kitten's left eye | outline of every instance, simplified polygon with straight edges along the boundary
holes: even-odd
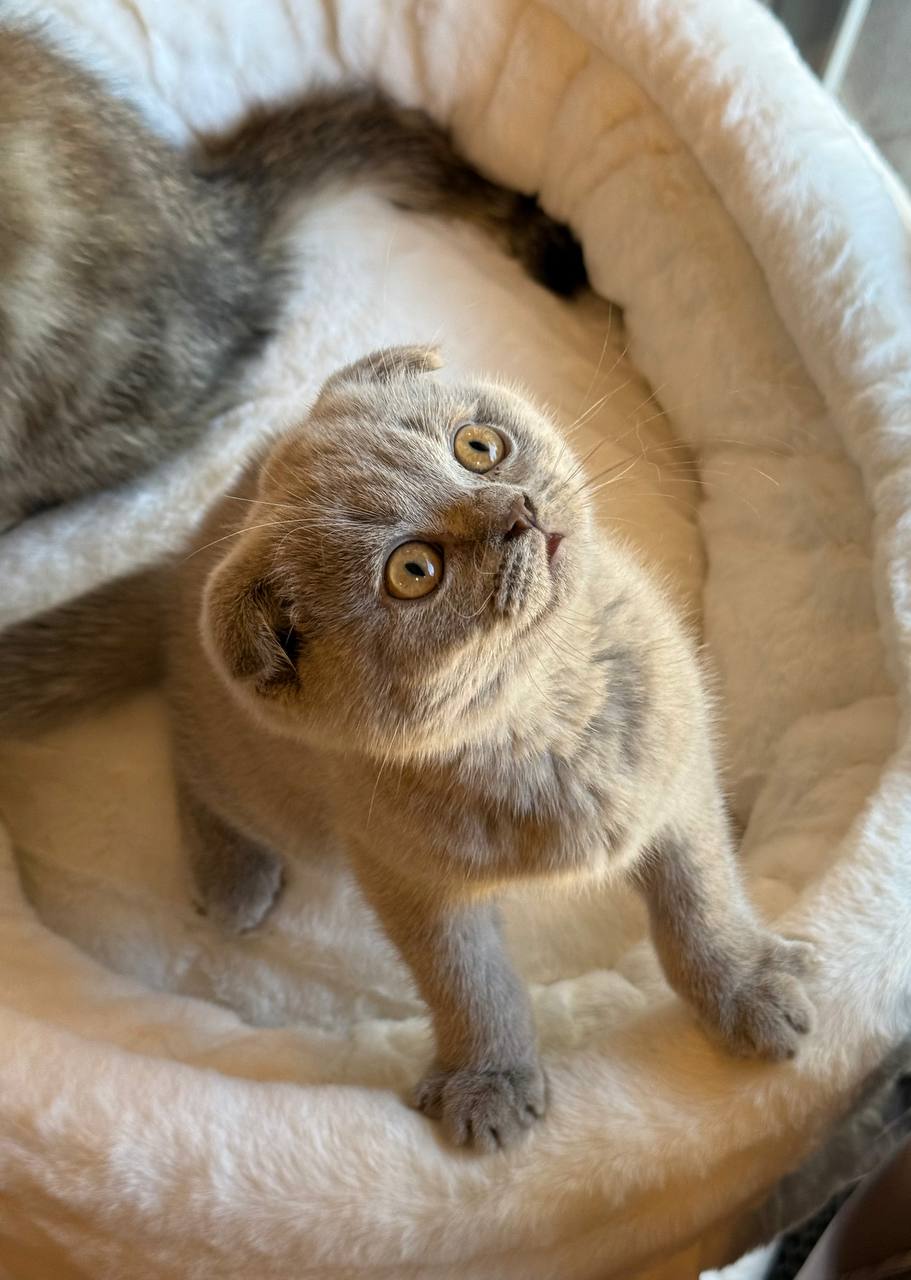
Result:
[[[491,470],[506,456],[507,448],[505,439],[491,426],[476,424],[467,424],[459,429],[454,438],[453,445],[455,457],[466,469],[478,473],[484,473]]]
[[[385,566],[385,583],[389,594],[397,598],[412,600],[428,595],[438,587],[442,578],[443,558],[439,551],[429,544],[421,542],[408,542],[397,547],[390,556]]]

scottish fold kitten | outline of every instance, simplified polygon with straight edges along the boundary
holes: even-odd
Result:
[[[624,546],[595,526],[581,469],[551,420],[518,393],[497,383],[441,384],[433,349],[397,348],[376,353],[330,377],[309,415],[250,466],[242,488],[216,502],[190,555],[100,591],[0,637],[0,703],[6,728],[33,726],[62,709],[91,703],[162,658],[172,723],[183,830],[199,898],[226,929],[251,929],[265,917],[280,891],[287,863],[316,837],[350,861],[368,903],[407,963],[434,1019],[437,1055],[414,1097],[454,1141],[486,1150],[510,1144],[544,1114],[547,1100],[528,995],[503,948],[497,895],[512,882],[627,878],[646,895],[655,943],[669,981],[734,1053],[778,1059],[792,1056],[812,1020],[803,982],[809,947],[774,935],[757,919],[741,884],[713,758],[710,717],[696,653],[663,595]]]

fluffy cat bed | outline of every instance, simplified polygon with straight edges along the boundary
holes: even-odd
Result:
[[[590,410],[576,438],[580,451],[606,439],[591,469],[627,455],[631,470],[603,494],[605,514],[662,566],[701,621],[716,670],[730,786],[753,896],[771,919],[819,944],[818,1030],[795,1062],[778,1068],[734,1062],[711,1046],[662,982],[636,899],[616,892],[509,904],[511,945],[532,985],[554,1102],[546,1123],[509,1156],[455,1155],[401,1098],[430,1053],[429,1028],[403,974],[341,870],[319,858],[299,869],[277,914],[258,935],[226,943],[193,914],[178,854],[161,711],[153,694],[33,745],[2,746],[0,804],[9,828],[0,875],[0,1270],[18,1280],[76,1277],[491,1277],[603,1278],[663,1261],[661,1276],[691,1275],[742,1243],[750,1209],[908,1025],[911,954],[911,769],[907,709],[911,635],[907,566],[911,525],[911,288],[909,243],[889,174],[799,63],[783,35],[753,0],[617,0],[259,1],[61,0],[45,5],[143,95],[157,124],[176,138],[228,120],[256,99],[277,100],[317,77],[366,73],[450,123],[466,152],[503,181],[533,191],[582,237],[594,289],[622,306],[624,319],[597,298],[569,307],[543,294],[471,230],[409,220],[362,194],[321,206],[302,219],[300,292],[245,401],[197,451],[134,487],[34,521],[0,541],[4,621],[51,603],[176,542],[250,442],[299,414],[329,369],[383,342],[440,339],[450,364],[502,370],[550,401],[567,422]],[[705,493],[696,491],[685,445],[700,463]]]

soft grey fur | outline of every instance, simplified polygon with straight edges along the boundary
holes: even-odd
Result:
[[[276,223],[293,195],[316,192],[330,180],[368,176],[403,208],[472,218],[490,230],[547,286],[569,294],[585,279],[578,244],[531,201],[486,181],[456,155],[445,135],[422,112],[403,109],[374,89],[319,90],[289,108],[251,120],[195,157],[181,153],[154,135],[136,111],[55,46],[41,29],[13,18],[0,2],[0,530],[49,504],[123,480],[189,442],[237,394],[239,375],[276,326],[285,294],[286,256]]]
[[[111,649],[124,645],[117,678],[129,672],[138,619],[160,607],[180,798],[188,852],[205,909],[230,929],[251,929],[265,916],[281,888],[285,865],[315,838],[349,859],[368,901],[409,966],[434,1018],[437,1055],[415,1098],[454,1141],[487,1149],[512,1142],[545,1111],[546,1095],[528,994],[510,964],[501,936],[496,897],[507,883],[631,876],[647,897],[655,942],[670,982],[731,1051],[778,1059],[793,1055],[812,1018],[802,981],[810,949],[770,933],[755,916],[740,881],[713,761],[709,712],[694,649],[664,597],[622,544],[595,529],[580,468],[552,423],[519,394],[493,383],[444,386],[428,374],[439,362],[432,349],[401,348],[374,354],[332,376],[308,417],[251,466],[241,489],[215,503],[190,556],[10,631],[0,639],[0,726],[20,730],[105,693]],[[384,586],[384,567],[396,546],[416,538],[436,547],[445,564],[439,587],[419,600],[395,599]],[[505,457],[485,475],[466,470],[454,453],[454,434],[465,422],[492,425],[509,445]],[[140,674],[150,666],[144,638],[135,661]],[[106,661],[99,661],[91,636],[103,637]]]

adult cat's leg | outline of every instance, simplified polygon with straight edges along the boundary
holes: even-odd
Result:
[[[812,949],[808,944],[785,939],[767,930],[757,918],[745,894],[720,807],[708,802],[704,818],[690,831],[685,826],[667,831],[654,843],[635,870],[636,877],[647,898],[653,937],[667,978],[676,991],[693,1005],[709,1028],[717,1032],[730,1050],[741,1055],[780,1059],[793,1056],[812,1022],[812,1008],[801,981],[811,965]]]
[[[545,1112],[546,1088],[537,1053],[533,1017],[527,990],[512,968],[503,945],[498,911],[490,902],[450,903],[368,864],[357,863],[358,876],[387,933],[403,955],[432,1014],[436,1038],[436,1062],[414,1092],[414,1103],[429,1117],[440,1120],[450,1141],[489,1150],[510,1145]]]
[[[255,928],[266,916],[279,896],[284,880],[283,861],[277,854],[235,829],[195,796],[185,784],[179,790],[179,810],[194,883],[204,911],[224,927],[239,933]]]

